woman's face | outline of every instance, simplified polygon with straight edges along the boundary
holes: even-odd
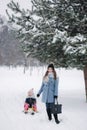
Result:
[[[49,74],[50,73],[54,71],[53,70],[50,66],[48,69]]]

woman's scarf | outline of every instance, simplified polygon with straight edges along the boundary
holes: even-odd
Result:
[[[54,78],[54,76],[52,72],[50,73],[48,73],[48,75],[44,77],[43,81],[45,82],[49,82],[50,77],[51,78]]]

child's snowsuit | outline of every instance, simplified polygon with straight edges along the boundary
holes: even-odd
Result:
[[[25,101],[24,106],[24,111],[27,112],[28,112],[29,108],[32,108],[33,111],[37,112],[36,99],[32,88],[30,91],[29,89],[28,95]]]

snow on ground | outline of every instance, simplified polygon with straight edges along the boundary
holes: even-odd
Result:
[[[25,98],[26,98],[27,91],[31,88],[34,87],[35,93],[36,95],[41,85],[43,74],[44,76],[45,68],[29,68],[24,72],[24,68],[20,67],[14,68],[0,67],[0,130],[46,130],[50,129],[55,130],[87,130],[87,104],[85,100],[85,87],[84,83],[83,72],[82,71],[78,71],[74,69],[72,70],[56,69],[58,75],[60,80],[59,85],[59,103],[63,103],[63,113],[59,115],[60,124],[56,124],[53,118],[52,121],[48,121],[45,109],[45,105],[41,102],[41,95],[40,98],[37,98],[37,104],[38,110],[39,112],[34,115],[35,116],[28,114],[26,115],[22,112]]]

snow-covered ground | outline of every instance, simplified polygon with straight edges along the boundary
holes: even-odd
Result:
[[[87,130],[87,104],[85,100],[85,87],[84,83],[83,72],[82,71],[72,70],[57,69],[57,75],[58,73],[60,79],[59,86],[59,102],[63,104],[63,113],[59,115],[60,124],[56,124],[53,118],[52,121],[48,121],[47,116],[45,110],[45,106],[41,101],[41,95],[37,100],[38,113],[37,113],[33,116],[29,114],[26,115],[22,112],[25,98],[28,90],[33,87],[35,91],[35,95],[36,94],[40,87],[45,70],[45,68],[30,68],[25,71],[25,74],[23,68],[14,68],[0,67],[0,130],[46,130],[50,129],[55,130]]]

